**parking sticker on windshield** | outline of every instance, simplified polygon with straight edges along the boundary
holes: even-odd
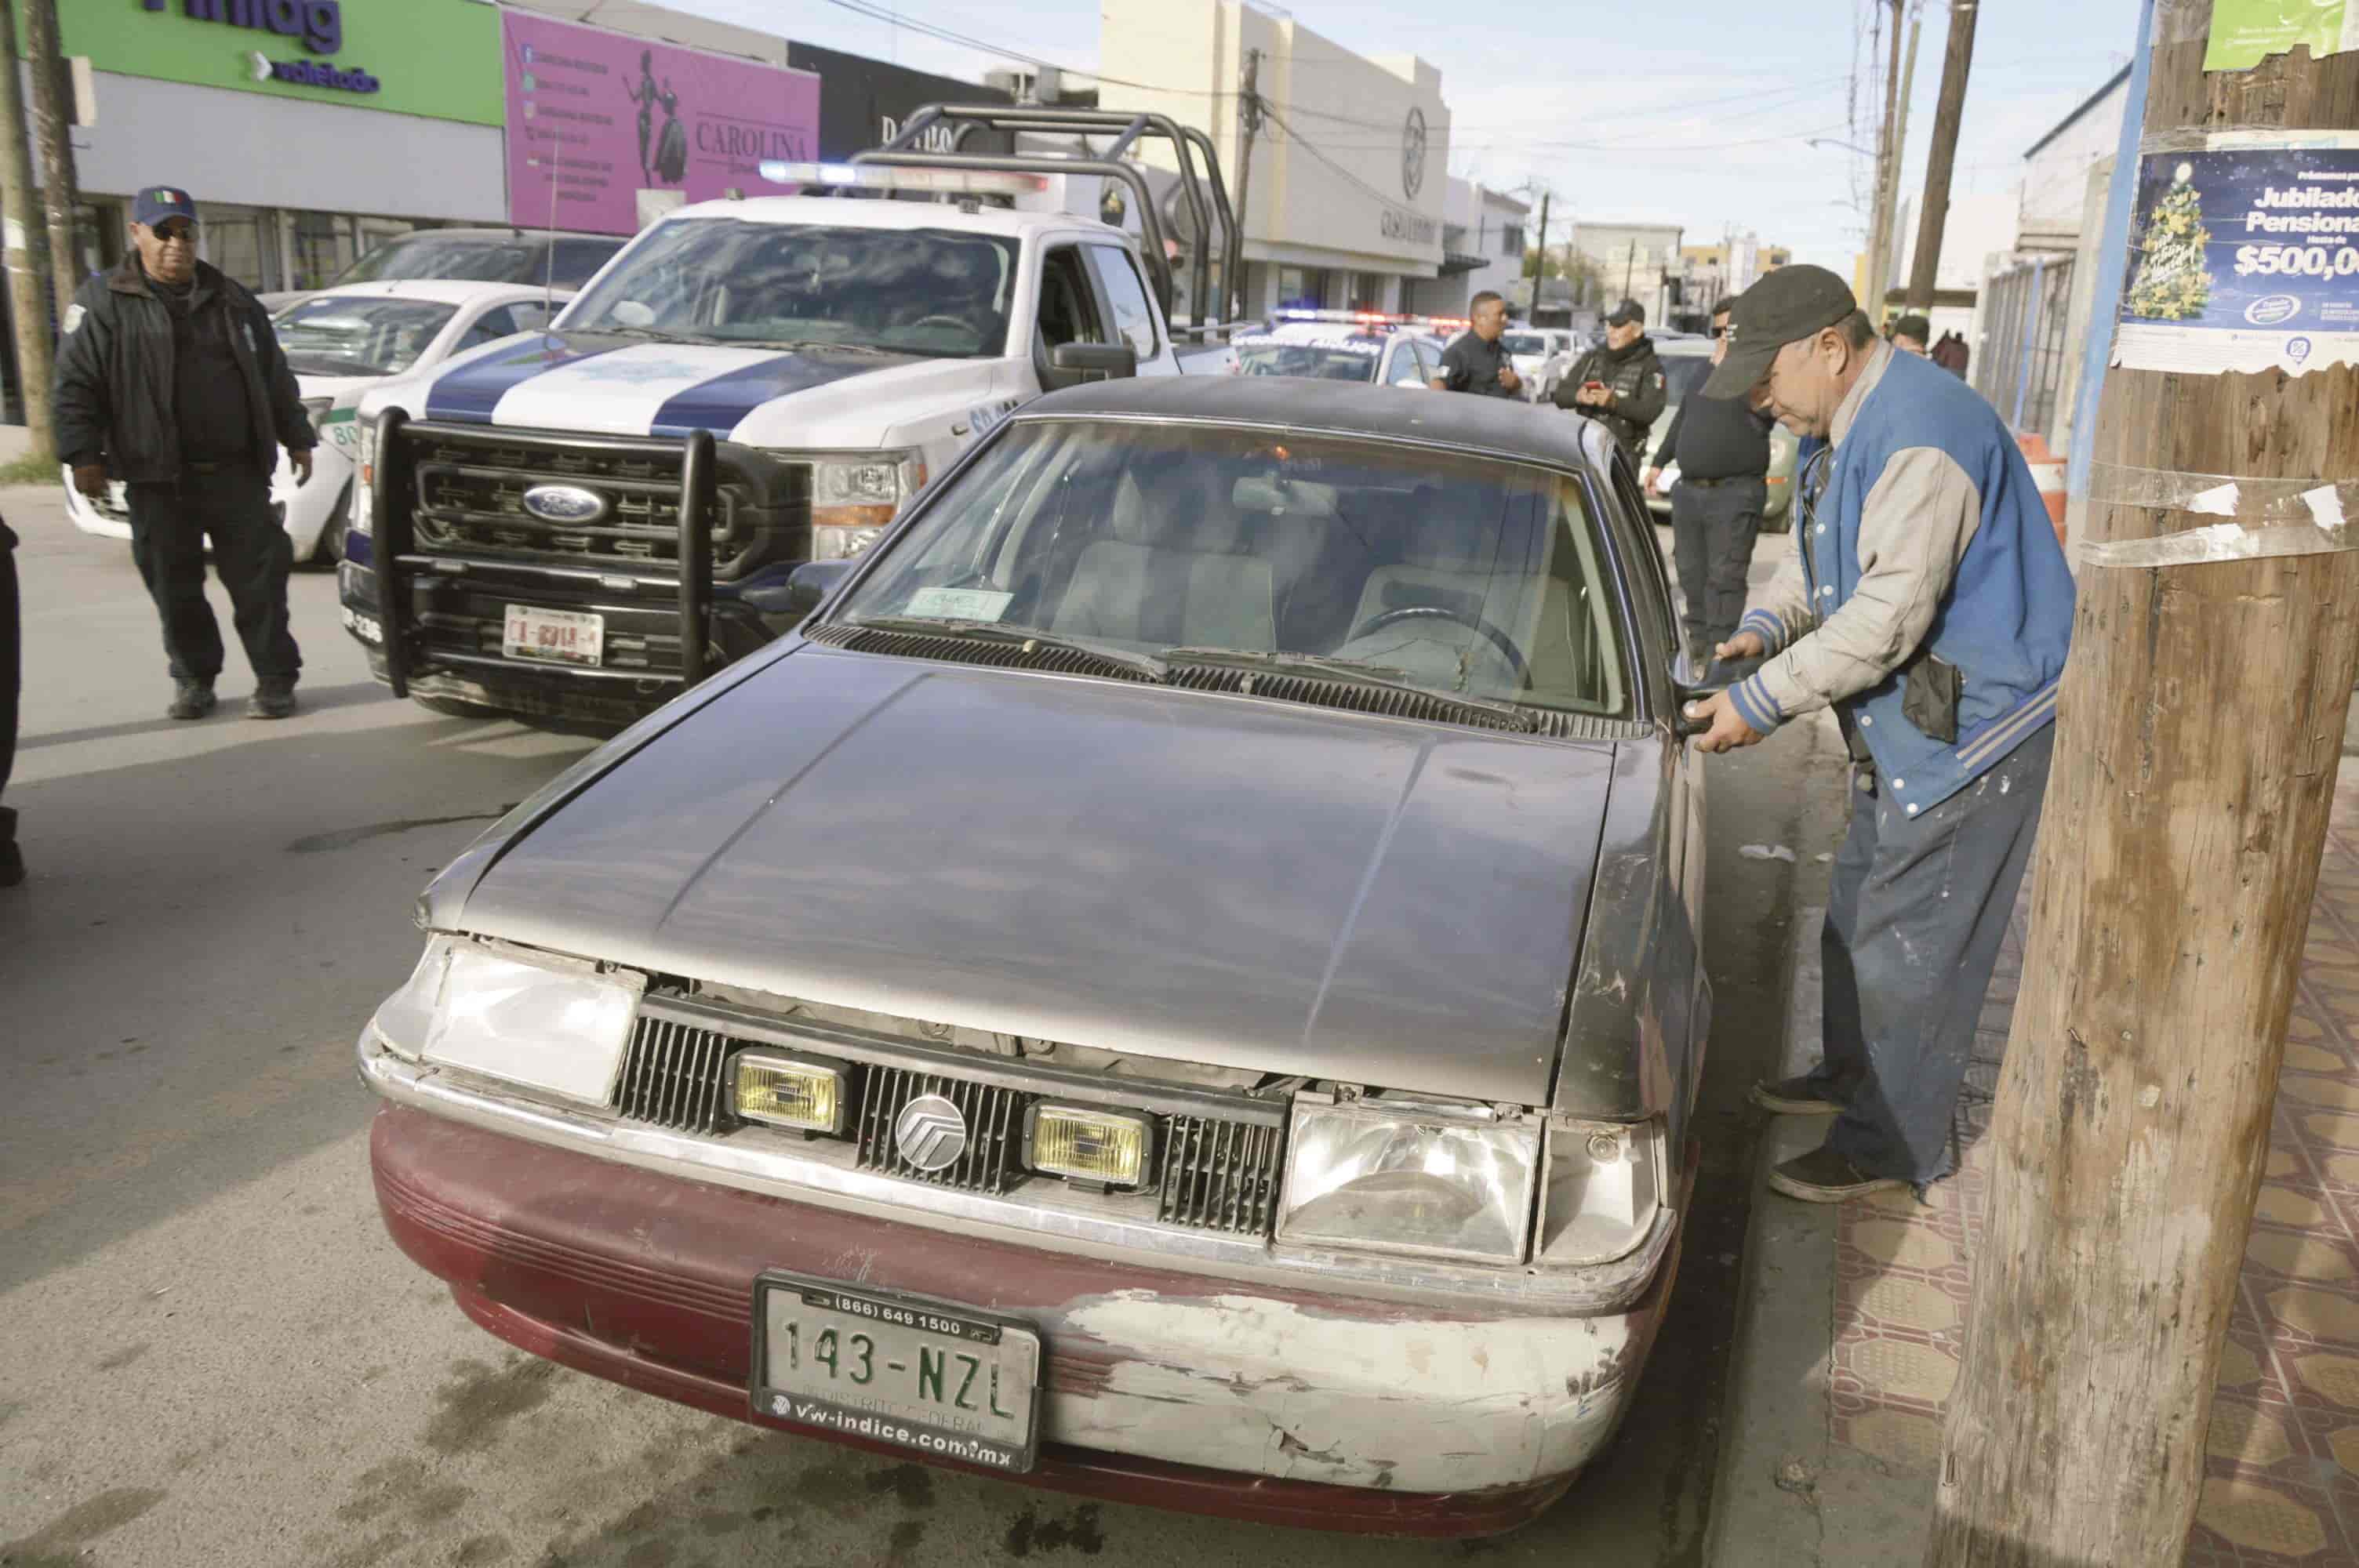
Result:
[[[917,589],[903,612],[912,616],[995,622],[1001,618],[1014,596],[1010,592],[974,589],[956,589],[931,587]]]

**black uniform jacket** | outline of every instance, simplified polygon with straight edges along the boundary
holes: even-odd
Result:
[[[182,462],[174,411],[173,321],[168,308],[154,292],[134,252],[114,271],[84,281],[65,320],[56,366],[54,412],[58,449],[64,463],[76,467],[104,461],[111,479],[131,482],[177,481]],[[301,406],[299,386],[281,352],[266,311],[245,287],[200,261],[199,279],[212,293],[207,308],[229,312],[228,334],[244,379],[255,442],[252,462],[265,475],[276,469],[278,445],[300,451],[315,446],[317,437]]]
[[[1619,356],[1603,346],[1586,352],[1559,385],[1553,398],[1558,406],[1599,419],[1636,460],[1641,441],[1667,404],[1664,373],[1651,339],[1641,337]],[[1588,382],[1602,382],[1616,395],[1611,407],[1602,408],[1578,405],[1575,398],[1581,387]]]

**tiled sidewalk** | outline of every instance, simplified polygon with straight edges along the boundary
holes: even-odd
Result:
[[[2345,767],[2339,783],[2297,1002],[2292,1016],[2267,1172],[2220,1370],[2203,1497],[2184,1563],[2198,1568],[2359,1564],[2359,768]],[[1972,1260],[1984,1234],[1990,1148],[1983,1140],[2021,966],[2020,914],[1984,1016],[1959,1130],[1965,1154],[1958,1175],[1933,1187],[1929,1206],[1904,1190],[1844,1204],[1837,1218],[1833,1345],[1829,1375],[1832,1440],[1904,1475],[1926,1475],[1938,1458],[1941,1413],[1958,1368]]]

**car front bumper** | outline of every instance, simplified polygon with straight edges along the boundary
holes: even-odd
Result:
[[[775,1421],[754,1411],[748,1394],[754,1279],[781,1267],[860,1287],[908,1292],[1023,1318],[1039,1329],[1044,1346],[1040,1463],[1023,1481],[1109,1498],[1315,1528],[1439,1538],[1510,1530],[1544,1510],[1609,1437],[1631,1400],[1677,1266],[1675,1243],[1637,1300],[1611,1315],[1533,1316],[1288,1289],[1173,1268],[1155,1260],[1055,1249],[980,1226],[949,1230],[639,1169],[396,1104],[379,1112],[371,1139],[375,1184],[387,1230],[413,1260],[448,1282],[463,1311],[493,1334],[554,1361],[721,1415],[864,1447],[875,1445]]]

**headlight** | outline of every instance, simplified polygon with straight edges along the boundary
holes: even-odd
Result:
[[[398,1054],[475,1072],[590,1105],[603,1106],[609,1101],[633,1026],[645,977],[625,973],[600,973],[588,962],[482,946],[461,938],[435,937],[410,979],[378,1011],[377,1033]]]
[[[374,470],[377,451],[377,430],[374,418],[361,418],[356,416],[359,431],[358,458],[348,519],[350,532],[366,535],[373,534],[374,518],[373,497]]]
[[[778,454],[795,460],[809,461],[811,469],[811,518],[814,529],[813,559],[834,559],[853,557],[869,547],[926,481],[927,470],[921,456],[914,448],[851,454]]]
[[[1526,1258],[1540,1147],[1539,1129],[1530,1121],[1503,1122],[1486,1107],[1380,1098],[1329,1104],[1306,1096],[1294,1108],[1278,1230],[1279,1240],[1514,1264]]]
[[[1536,1262],[1543,1266],[1574,1266],[1604,1262],[1625,1256],[1644,1242],[1655,1224],[1665,1177],[1665,1125],[1659,1120],[1638,1124],[1568,1121],[1550,1125]]]

